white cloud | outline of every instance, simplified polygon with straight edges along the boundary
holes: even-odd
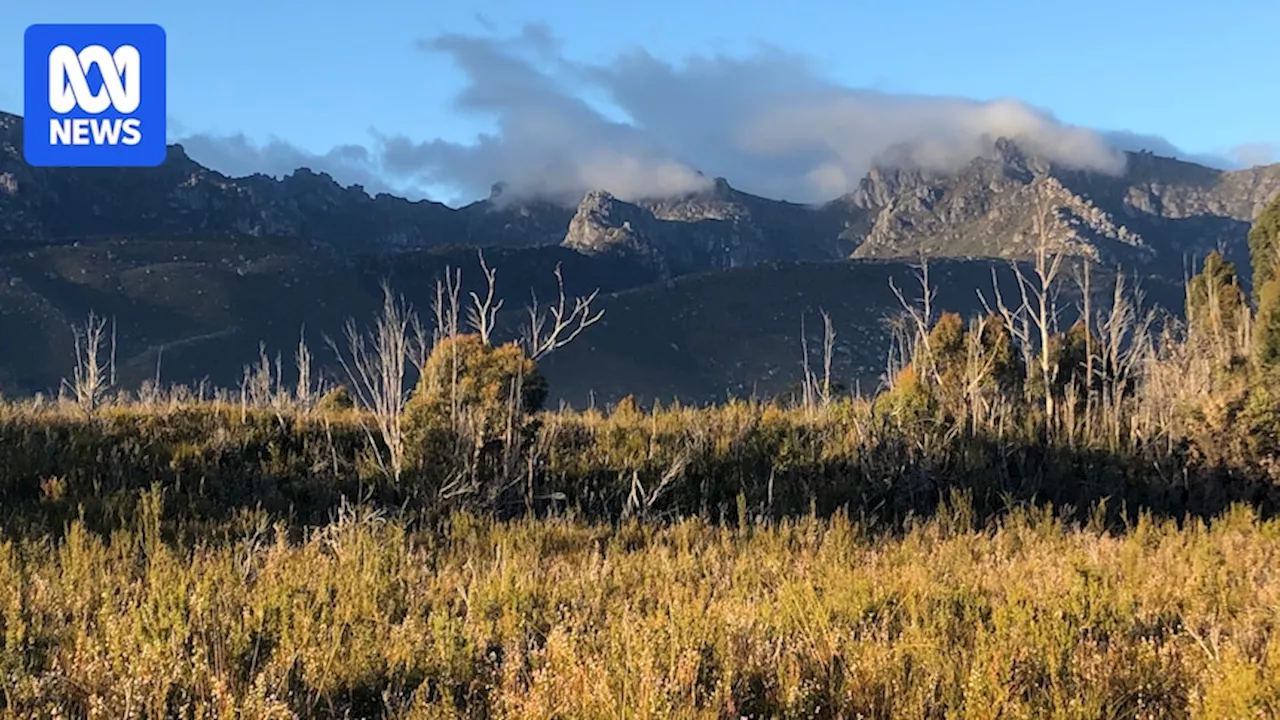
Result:
[[[1222,168],[1277,157],[1276,146],[1256,145],[1239,148],[1232,157],[1186,155],[1161,137],[1125,132],[1101,132],[1060,122],[1050,113],[1013,99],[982,101],[953,97],[885,93],[839,85],[816,72],[805,57],[767,46],[748,56],[708,55],[670,63],[641,50],[628,51],[604,63],[582,63],[563,57],[558,41],[542,26],[527,26],[515,37],[444,35],[419,42],[422,51],[447,54],[466,76],[466,85],[455,99],[455,111],[485,119],[494,128],[465,143],[402,136],[378,137],[370,149],[350,144],[322,154],[306,152],[278,139],[256,144],[243,136],[183,138],[193,158],[230,174],[261,172],[279,176],[302,164],[329,173],[341,182],[412,193],[417,188],[452,187],[461,198],[484,197],[496,181],[506,183],[506,196],[537,195],[573,202],[588,189],[604,189],[624,198],[671,195],[705,187],[713,176],[725,176],[737,187],[766,196],[804,202],[825,201],[853,189],[873,163],[913,164],[940,171],[960,166],[1004,136],[1062,165],[1114,173],[1123,169],[1123,150],[1145,149]]]

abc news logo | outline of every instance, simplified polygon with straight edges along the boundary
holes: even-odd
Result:
[[[163,162],[166,152],[165,123],[165,34],[158,25],[35,25],[28,28],[25,39],[24,156],[31,165],[50,167],[154,166]]]
[[[49,105],[53,112],[65,115],[79,109],[85,113],[97,115],[111,107],[121,114],[134,113],[140,105],[140,54],[133,45],[122,45],[113,53],[100,45],[91,45],[77,52],[68,45],[59,45],[49,53]],[[99,145],[137,145],[142,139],[140,119],[134,118],[82,118],[50,119],[50,144]],[[91,91],[86,73],[92,67],[98,68],[102,76],[102,88],[96,93]]]

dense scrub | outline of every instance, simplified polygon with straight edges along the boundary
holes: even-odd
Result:
[[[980,516],[998,513],[1014,502],[1038,501],[1084,509],[1106,498],[1111,522],[1145,508],[1164,516],[1212,515],[1234,502],[1248,502],[1266,515],[1280,506],[1280,495],[1267,465],[1191,439],[1114,448],[1067,438],[1045,440],[1036,427],[966,428],[930,418],[901,422],[882,404],[846,399],[817,410],[742,402],[711,408],[672,408],[643,411],[626,402],[609,413],[563,411],[532,416],[513,461],[503,465],[504,442],[473,443],[460,450],[451,432],[434,427],[431,463],[413,466],[395,483],[382,476],[357,412],[278,413],[209,404],[166,408],[125,407],[105,410],[90,419],[65,411],[10,407],[0,411],[0,506],[10,529],[35,534],[60,531],[70,519],[82,518],[90,529],[108,532],[130,518],[141,494],[154,486],[163,489],[166,518],[220,523],[240,509],[262,509],[296,527],[325,523],[345,498],[390,508],[423,520],[466,508],[508,517],[573,511],[580,517],[607,521],[630,517],[664,518],[697,515],[714,522],[736,517],[740,503],[752,516],[775,518],[812,511],[825,515],[842,508],[855,515],[891,520],[930,512],[954,490],[966,490]],[[465,493],[456,480],[464,470],[477,476]],[[499,456],[476,469],[474,457]]]
[[[156,496],[149,495],[136,527],[104,539],[73,522],[64,540],[0,542],[0,620],[3,636],[0,712],[9,717],[328,717],[552,717],[1179,718],[1275,718],[1280,711],[1280,575],[1280,525],[1238,508],[1211,523],[1159,521],[1147,514],[1121,533],[1107,533],[1101,522],[1069,527],[1047,510],[1017,509],[998,522],[979,527],[963,498],[926,521],[887,534],[844,516],[715,526],[694,519],[664,526],[633,521],[610,527],[558,519],[497,523],[459,512],[434,532],[413,532],[400,522],[356,511],[291,543],[258,512],[239,518],[250,530],[229,544],[172,544],[159,539]]]

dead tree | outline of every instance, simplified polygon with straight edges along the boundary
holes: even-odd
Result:
[[[824,324],[823,363],[822,399],[824,406],[830,403],[831,397],[831,381],[832,365],[834,349],[835,333],[831,319],[825,310],[821,312]]]
[[[70,391],[77,404],[86,414],[91,415],[97,410],[107,392],[116,384],[116,324],[113,318],[110,322],[110,336],[107,335],[108,320],[91,311],[85,323],[73,326],[75,361],[72,379],[62,381],[64,387]]]
[[[536,294],[532,294],[531,304],[527,307],[528,321],[522,334],[522,340],[527,354],[536,361],[573,341],[587,328],[600,321],[604,313],[603,309],[593,312],[592,305],[599,293],[598,289],[586,297],[574,298],[571,309],[568,304],[560,264],[556,265],[554,272],[557,281],[558,297],[556,302],[544,309],[540,307]]]
[[[803,378],[802,383],[802,403],[805,410],[812,410],[816,407],[826,407],[832,400],[831,381],[835,333],[832,321],[828,313],[820,309],[820,313],[823,319],[823,328],[822,375],[820,379],[811,369],[804,313],[801,317],[801,341]]]
[[[408,395],[406,391],[406,370],[409,360],[409,334],[412,312],[392,291],[385,281],[382,286],[384,298],[382,311],[369,332],[360,331],[354,320],[348,319],[345,327],[346,347],[344,352],[332,339],[326,337],[326,341],[337,357],[350,383],[352,392],[358,403],[369,411],[383,443],[380,448],[366,426],[366,432],[380,468],[389,479],[399,481],[404,466],[405,448],[403,417]]]
[[[921,343],[927,343],[927,337],[932,324],[932,306],[937,292],[930,286],[928,258],[921,254],[920,261],[915,274],[921,289],[921,298],[915,303],[908,302],[905,298],[903,293],[895,284],[892,277],[889,278],[889,285],[892,291],[912,321],[917,333],[917,341]]]
[[[1021,295],[1031,306],[1033,323],[1039,336],[1039,363],[1044,391],[1044,403],[1046,422],[1053,422],[1055,405],[1052,390],[1057,374],[1057,366],[1050,354],[1050,341],[1057,328],[1058,311],[1057,302],[1058,278],[1065,255],[1059,251],[1051,251],[1051,240],[1047,218],[1051,210],[1042,191],[1037,197],[1035,223],[1037,242],[1034,267],[1035,283],[1031,282],[1018,267],[1017,276]]]
[[[996,309],[1023,350],[1023,357],[1028,369],[1038,367],[1042,387],[1045,418],[1048,428],[1053,423],[1055,407],[1053,388],[1057,375],[1057,364],[1051,354],[1051,340],[1058,327],[1059,310],[1057,300],[1060,287],[1059,281],[1065,254],[1055,247],[1052,239],[1049,217],[1057,218],[1042,189],[1037,195],[1033,229],[1036,239],[1036,245],[1032,273],[1030,277],[1015,260],[1010,263],[1017,283],[1020,301],[1016,308],[1009,308],[1004,301],[994,269],[992,273]],[[984,306],[991,311],[986,299],[979,293]]]
[[[1095,407],[1097,402],[1094,390],[1095,366],[1095,352],[1093,332],[1094,323],[1092,303],[1091,262],[1090,258],[1082,258],[1080,272],[1074,276],[1081,294],[1081,318],[1085,333],[1085,347],[1086,355],[1085,380],[1085,436],[1089,436],[1091,432]]]
[[[304,411],[311,409],[315,398],[317,388],[313,382],[313,357],[305,339],[305,324],[300,330],[300,336],[298,345],[295,351],[294,360],[297,373],[297,380],[295,394],[295,400]]]
[[[436,324],[433,342],[438,343],[459,333],[459,296],[461,285],[461,271],[446,267],[444,281],[437,280],[435,298],[432,303]]]
[[[917,363],[923,360],[926,367],[920,368],[935,381],[940,381],[934,364],[929,346],[929,333],[932,327],[933,313],[933,302],[936,296],[936,290],[930,284],[928,258],[921,252],[919,265],[915,273],[921,292],[921,297],[916,303],[906,301],[904,294],[895,284],[892,277],[889,278],[889,286],[910,319],[915,330],[914,337],[910,340],[911,348],[904,348],[904,358],[910,358],[910,362]]]
[[[1143,294],[1139,287],[1127,292],[1123,274],[1118,272],[1115,280],[1111,305],[1107,314],[1099,323],[1099,357],[1101,370],[1105,372],[1103,401],[1106,407],[1106,418],[1110,441],[1117,447],[1121,439],[1125,395],[1131,388],[1151,352],[1151,328],[1156,318],[1151,311],[1142,312]]]

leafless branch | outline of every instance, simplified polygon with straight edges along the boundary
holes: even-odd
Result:
[[[592,305],[600,290],[593,291],[589,296],[575,298],[570,310],[566,296],[561,267],[558,263],[554,272],[557,281],[558,301],[544,309],[540,308],[535,292],[527,310],[529,318],[523,337],[527,354],[536,361],[573,341],[587,328],[600,321],[604,313],[603,309],[593,312]]]
[[[487,345],[491,343],[491,337],[496,320],[496,316],[503,305],[503,300],[499,299],[495,300],[496,280],[496,269],[489,267],[484,259],[483,251],[479,249],[478,254],[481,268],[487,282],[487,291],[483,300],[474,292],[469,293],[472,303],[467,312],[468,323],[479,335],[483,343]]]
[[[459,315],[460,309],[459,296],[461,285],[461,271],[446,267],[443,282],[437,279],[435,297],[432,304],[436,324],[434,341],[438,343],[442,340],[456,336],[459,330]]]

